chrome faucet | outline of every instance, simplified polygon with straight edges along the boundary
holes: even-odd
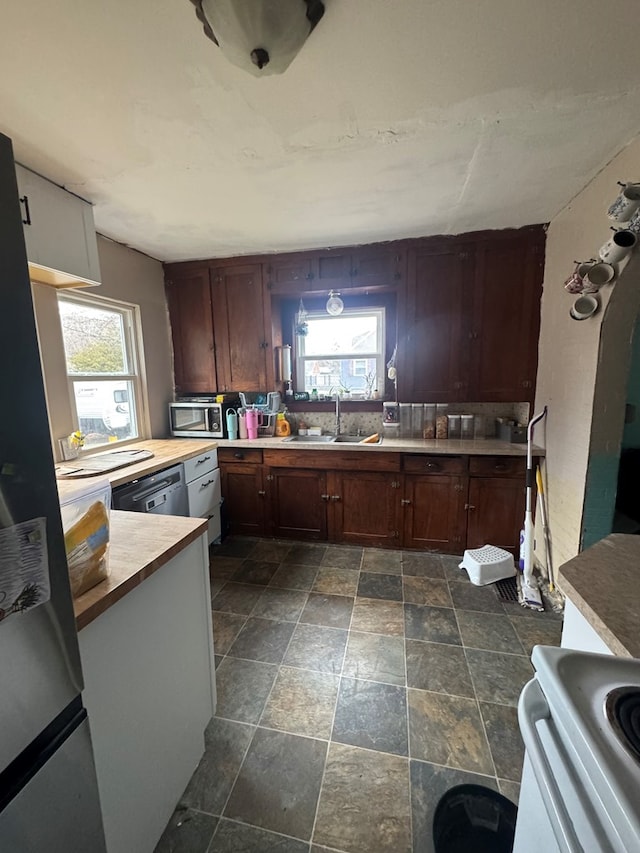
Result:
[[[340,419],[340,398],[339,393],[336,393],[335,422],[335,435],[339,436],[341,432]]]

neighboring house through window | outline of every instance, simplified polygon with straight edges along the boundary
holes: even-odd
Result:
[[[70,397],[76,416],[76,423],[85,436],[85,448],[134,439],[140,436],[142,401],[138,339],[137,306],[98,297],[66,294],[57,296],[64,343]]]
[[[297,388],[311,392],[314,388],[321,394],[349,393],[370,397],[374,390],[384,385],[385,308],[347,309],[338,316],[330,316],[323,312],[311,312],[307,314],[308,332],[306,336],[297,337]]]

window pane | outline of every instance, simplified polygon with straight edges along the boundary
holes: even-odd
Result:
[[[124,332],[123,315],[119,312],[60,299],[59,306],[67,363],[68,374],[103,375],[113,375],[129,373],[130,369],[127,360]]]
[[[378,387],[377,380],[377,358],[367,359],[325,359],[321,360],[309,359],[304,359],[304,390],[311,392],[315,388],[319,394],[333,395],[339,391],[369,395]]]
[[[90,381],[74,381],[73,386],[80,431],[85,434],[85,447],[89,447],[137,437],[136,420],[133,409],[134,391],[132,382],[123,380],[98,380]]]
[[[308,334],[303,339],[305,356],[322,355],[340,355],[360,353],[371,353],[379,350],[378,331],[378,319],[376,315],[345,315],[338,317],[309,317],[308,322]]]

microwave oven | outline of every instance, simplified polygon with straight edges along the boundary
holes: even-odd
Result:
[[[209,400],[183,400],[169,404],[170,430],[171,435],[175,437],[214,438],[227,438],[226,413],[229,408],[235,408],[232,404],[213,402]]]

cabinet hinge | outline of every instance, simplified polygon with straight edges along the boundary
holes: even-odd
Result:
[[[268,474],[265,479],[268,481],[272,481],[275,479],[274,475],[270,474]]]
[[[395,480],[391,482],[391,488],[396,489],[400,488],[400,482]]]
[[[399,539],[400,537],[399,531],[395,530],[393,532],[393,538],[395,539]]]
[[[454,490],[457,491],[463,491],[464,487],[462,484],[457,484],[454,486]]]

